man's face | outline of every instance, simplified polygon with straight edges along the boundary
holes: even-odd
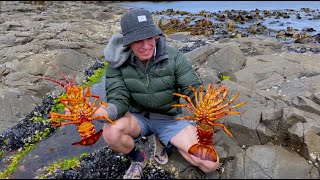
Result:
[[[150,60],[153,55],[154,50],[156,43],[156,38],[154,37],[152,37],[150,38],[138,41],[136,41],[130,44],[130,46],[135,55],[142,61],[145,61]]]

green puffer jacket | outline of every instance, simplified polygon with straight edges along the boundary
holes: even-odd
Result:
[[[116,119],[122,117],[127,111],[136,112],[148,111],[151,112],[174,116],[182,112],[180,108],[173,108],[172,105],[179,103],[180,97],[171,95],[176,92],[181,93],[191,97],[193,100],[193,93],[189,87],[189,85],[198,88],[201,84],[201,83],[190,62],[188,62],[184,54],[177,49],[172,47],[166,46],[166,41],[164,36],[160,36],[156,43],[156,54],[153,59],[148,62],[147,67],[139,60],[134,55],[129,47],[122,47],[122,36],[121,34],[113,36],[104,51],[106,60],[108,61],[109,65],[106,70],[106,92],[107,102],[114,104],[117,108],[117,114]]]

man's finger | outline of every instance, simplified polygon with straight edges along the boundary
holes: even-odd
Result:
[[[65,112],[66,116],[67,115],[71,114],[70,110],[66,107],[64,108]]]

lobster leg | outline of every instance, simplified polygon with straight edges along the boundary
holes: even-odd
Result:
[[[70,106],[68,102],[73,101],[74,102],[77,100],[73,100],[67,99],[69,100],[61,98],[60,101],[63,105],[69,109],[70,111],[74,109],[72,106]]]
[[[79,122],[77,121],[73,121],[75,117],[73,117],[69,115],[64,115],[52,112],[50,112],[50,117],[53,123],[54,122],[58,124],[51,124],[54,126],[61,126],[69,124],[76,124]],[[62,122],[62,123],[56,119],[59,118],[65,120],[72,120],[69,122]]]
[[[55,119],[58,118],[64,119],[67,120],[75,120],[76,119],[76,115],[69,115],[59,114],[54,112],[50,112],[50,117]]]
[[[194,87],[190,86],[189,87],[194,93],[195,97],[196,107],[198,107],[200,103],[198,99],[198,92],[197,91]]]
[[[91,112],[93,115],[98,108],[94,109],[96,110],[92,112],[92,109],[93,111],[93,109],[95,106],[99,98],[99,96],[90,94],[91,95],[85,96],[88,97],[94,97],[95,99],[91,106],[92,107],[90,107],[85,111],[87,112]],[[107,105],[106,107],[108,107]]]
[[[191,120],[198,120],[198,118],[195,118],[191,116],[185,116],[181,117],[177,117],[176,120],[182,120],[186,119]]]
[[[226,133],[232,137],[233,137],[232,133],[227,129],[225,125],[221,124],[212,124],[212,126],[218,126],[223,127],[223,129]]]
[[[172,107],[186,107],[190,112],[195,113],[195,111],[196,110],[192,109],[192,106],[191,108],[189,104],[174,104],[176,105],[172,105]]]
[[[94,114],[98,109],[98,107],[99,109],[101,105],[105,106],[107,109],[109,107],[108,104],[103,101],[102,101],[98,104],[97,108],[91,113]]]
[[[59,126],[57,127],[62,126],[70,124],[77,124],[77,122],[62,122],[64,123],[52,124],[52,126]]]
[[[98,116],[96,117],[87,119],[90,120],[94,120],[103,119],[108,121],[114,125],[115,125],[115,122],[110,119],[106,116]]]
[[[187,96],[182,94],[174,93],[172,94],[178,96],[179,96],[183,98],[188,102],[189,102],[189,103],[192,107],[193,109],[197,109],[196,108],[192,102],[190,97]]]
[[[102,105],[105,106],[107,109],[109,107],[108,104],[102,101],[98,104],[97,108],[91,113],[94,114]],[[101,118],[109,121],[110,123],[115,124],[115,122],[110,119],[106,116],[99,116],[94,118],[91,120],[101,119]]]

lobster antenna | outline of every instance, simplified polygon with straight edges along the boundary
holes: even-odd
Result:
[[[36,78],[40,79],[38,78],[48,80],[58,84],[63,87],[65,87],[67,84],[61,81],[58,81],[54,79],[44,76],[31,76],[31,78]]]
[[[75,79],[77,74],[75,73],[72,79],[72,82],[76,82]]]
[[[56,74],[58,74],[68,83],[73,82],[68,78],[69,77],[65,75],[60,72],[57,68],[57,67],[52,64],[48,62],[46,64],[49,66],[51,66]]]
[[[48,77],[42,76],[43,77],[38,77],[44,79],[49,80],[58,84],[64,88],[66,88],[67,84],[70,84],[70,82],[73,82],[69,80],[68,77],[61,73],[57,68],[57,67],[50,63],[50,59],[53,57],[51,56],[49,60],[43,55],[41,56],[45,57],[43,58],[47,60],[47,62],[43,62],[47,65],[53,68],[53,71],[57,74],[58,74],[67,82],[58,81]]]

